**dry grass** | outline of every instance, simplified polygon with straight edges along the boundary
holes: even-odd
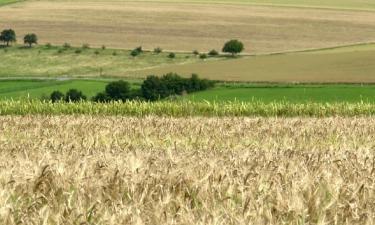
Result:
[[[171,71],[188,76],[192,73],[196,73],[203,77],[216,80],[237,81],[264,82],[306,82],[329,83],[336,83],[340,82],[349,83],[375,83],[375,78],[373,75],[375,71],[375,64],[373,63],[375,56],[374,45],[368,45],[368,50],[364,49],[350,50],[352,48],[348,46],[348,51],[344,51],[346,48],[334,50],[303,53],[294,53],[246,57],[238,59],[231,59],[224,61],[200,62],[183,65],[173,65],[157,68],[142,70],[132,72],[133,76],[144,77],[150,74],[162,75]]]
[[[280,119],[272,118],[172,118],[152,117],[142,118],[96,117],[85,116],[79,117],[28,117],[0,117],[0,223],[7,224],[204,224],[375,224],[375,159],[374,152],[375,118]]]
[[[67,42],[77,45],[89,43],[93,46],[100,46],[105,43],[108,47],[125,48],[131,48],[141,45],[149,49],[159,46],[165,49],[191,51],[195,49],[202,51],[214,48],[221,49],[224,42],[231,38],[238,38],[244,41],[247,52],[258,53],[275,52],[302,49],[327,47],[353,43],[375,41],[375,28],[375,13],[371,12],[361,11],[276,7],[242,5],[210,4],[176,3],[112,1],[31,1],[2,7],[0,11],[0,28],[11,27],[18,31],[20,38],[24,33],[34,32],[38,34],[42,43],[49,42],[59,44]]]

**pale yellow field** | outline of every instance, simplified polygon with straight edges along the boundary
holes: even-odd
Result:
[[[7,116],[0,119],[0,224],[137,224],[351,224],[375,224],[375,160],[374,150],[375,118],[328,118],[322,119],[306,118],[280,119],[272,118],[173,118],[153,117],[139,118],[72,116],[49,117],[35,116]]]
[[[214,48],[220,50],[224,42],[232,38],[241,39],[245,44],[247,53],[260,53],[285,51],[336,46],[346,44],[375,41],[375,13],[371,11],[359,11],[305,8],[262,6],[258,6],[243,4],[210,4],[166,2],[95,1],[43,1],[29,1],[5,6],[0,8],[0,28],[13,28],[19,33],[19,41],[25,33],[34,32],[38,34],[42,44],[48,42],[59,44],[66,42],[77,45],[88,43],[94,46],[105,45],[116,48],[131,48],[141,45],[149,49],[159,46],[164,49],[184,51],[190,51],[194,49],[205,51]]]

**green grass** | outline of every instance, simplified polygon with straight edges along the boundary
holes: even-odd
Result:
[[[11,99],[41,99],[50,95],[53,91],[58,90],[62,92],[65,92],[70,89],[77,89],[83,92],[86,96],[90,98],[99,92],[104,91],[105,87],[109,80],[2,80],[0,83],[0,100]],[[133,88],[139,88],[139,81],[130,81]]]
[[[321,103],[350,102],[355,103],[363,101],[370,102],[375,102],[375,85],[345,85],[341,84],[319,85],[308,85],[302,84],[298,85],[266,84],[226,83],[228,84],[219,84],[216,88],[205,91],[193,93],[182,98],[190,101],[199,102],[224,102],[228,101],[251,102],[255,100],[266,103],[275,102],[306,103],[310,102]],[[104,90],[105,86],[110,80],[54,80],[4,80],[0,81],[0,100],[19,99],[42,99],[56,90],[64,92],[73,88],[80,90],[89,97],[91,97]],[[127,80],[132,84],[132,88],[136,89],[140,88],[141,80]]]
[[[151,52],[146,52],[136,57],[130,56],[130,51],[126,50],[103,49],[81,49],[81,54],[74,53],[81,48],[70,48],[65,50],[61,47],[53,47],[49,48],[44,46],[40,46],[31,48],[17,47],[6,48],[0,49],[0,77],[106,77],[127,76],[138,70],[153,68],[185,63],[190,63],[200,60],[196,57],[193,57],[192,54],[183,54],[185,53],[176,54],[176,58],[172,59],[168,58],[168,53],[155,54]],[[116,55],[112,54],[116,51]],[[96,51],[100,54],[95,54]]]
[[[371,103],[308,103],[299,103],[277,102],[267,103],[256,101],[246,103],[241,102],[208,103],[184,101],[175,102],[163,101],[150,103],[148,102],[139,102],[135,101],[122,103],[118,102],[108,103],[95,103],[91,102],[69,103],[56,103],[36,101],[0,101],[0,115],[84,115],[117,116],[135,116],[139,117],[148,116],[188,117],[192,116],[223,117],[241,117],[245,116],[280,117],[322,117],[343,116],[347,117],[368,116],[375,116],[375,104]]]
[[[259,86],[255,85],[251,87],[218,87],[210,90],[194,93],[183,98],[190,100],[199,102],[203,101],[216,102],[234,101],[234,100],[242,102],[250,102],[256,100],[266,103],[277,101],[283,101],[293,103],[305,103],[309,102],[324,103],[328,102],[332,103],[337,102],[359,102],[363,101],[370,102],[375,102],[375,85],[367,85],[363,86],[357,85],[299,85],[279,86],[281,85],[273,86]]]
[[[9,4],[18,2],[23,1],[25,0],[0,0],[0,6]]]

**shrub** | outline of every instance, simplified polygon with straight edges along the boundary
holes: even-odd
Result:
[[[134,50],[138,51],[140,53],[144,52],[143,51],[142,46],[140,46],[134,49]]]
[[[120,80],[121,81],[118,81],[112,82],[107,85],[105,89],[105,93],[109,98],[111,100],[120,101],[118,100],[124,101],[130,98],[130,85],[128,82]]]
[[[95,55],[99,55],[101,53],[97,50],[95,50],[94,53]]]
[[[197,56],[198,55],[200,54],[199,51],[195,50],[193,51],[193,55]]]
[[[68,102],[77,102],[82,101],[87,99],[87,98],[82,92],[75,89],[71,89],[66,93],[65,97],[65,101]]]
[[[90,48],[89,44],[86,43],[82,45],[82,49],[89,49]]]
[[[218,51],[217,51],[214,49],[212,50],[207,54],[210,56],[218,56],[219,55]]]
[[[222,50],[223,52],[232,54],[232,56],[234,56],[239,53],[243,51],[244,50],[244,46],[243,43],[237,40],[231,40],[227,42],[226,42]]]
[[[72,47],[71,46],[69,43],[64,43],[63,46],[63,48],[67,49]]]
[[[147,100],[154,101],[165,98],[169,96],[176,95],[181,95],[184,93],[189,93],[191,92],[205,90],[209,88],[214,86],[214,82],[207,80],[203,79],[199,79],[197,75],[193,74],[191,78],[188,79],[180,77],[179,75],[173,73],[169,73],[161,77],[153,76],[148,76],[143,83],[141,87],[142,96]]]
[[[60,54],[61,53],[63,53],[63,49],[60,49],[56,52]]]
[[[82,51],[81,49],[76,49],[75,52],[76,54],[80,54]]]
[[[9,46],[11,42],[16,42],[16,34],[14,30],[10,29],[7,29],[3,30],[0,34],[0,41],[2,41],[6,43],[6,46]]]
[[[117,56],[117,52],[115,50],[112,54],[113,56]]]
[[[172,59],[176,57],[176,54],[172,52],[170,53],[169,53],[168,57]]]
[[[105,102],[109,102],[110,100],[109,96],[104,92],[100,92],[91,99],[95,102],[99,102],[103,103]]]
[[[106,46],[104,45],[102,45],[101,49],[104,50],[106,49]]]
[[[58,102],[63,100],[65,96],[64,95],[62,92],[58,91],[53,91],[50,96],[50,100],[53,102]]]
[[[154,49],[154,53],[158,54],[162,53],[163,50],[159,47],[158,47]]]
[[[140,53],[140,52],[135,49],[131,51],[130,55],[134,57],[138,56]]]
[[[24,44],[28,44],[30,48],[31,46],[32,48],[32,44],[36,44],[38,43],[38,39],[37,35],[32,33],[33,34],[28,34],[24,36]]]
[[[52,46],[52,44],[50,43],[46,43],[45,47],[47,48],[51,48]]]
[[[207,58],[207,54],[203,53],[199,55],[199,58],[202,59],[206,59]]]

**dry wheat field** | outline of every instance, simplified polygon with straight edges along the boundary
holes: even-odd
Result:
[[[230,4],[207,4],[176,1],[170,2],[125,1],[117,0],[112,1],[94,0],[89,1],[81,0],[70,1],[66,0],[52,1],[44,0],[42,1],[27,1],[5,6],[0,8],[0,27],[12,27],[21,36],[30,32],[37,33],[41,43],[62,44],[66,42],[79,46],[85,43],[95,46],[105,45],[115,48],[133,48],[140,45],[147,49],[153,49],[159,46],[165,50],[182,51],[191,51],[195,49],[202,51],[207,51],[215,48],[220,51],[224,42],[232,38],[237,38],[244,42],[247,53],[264,53],[328,47],[365,42],[371,42],[375,40],[375,13],[371,11],[306,8],[263,6],[258,6],[234,3]]]
[[[375,157],[374,153],[375,119],[371,117],[363,118],[209,118],[195,117],[179,118],[157,117],[27,116],[2,116],[0,120],[0,224],[204,224],[375,224]]]

